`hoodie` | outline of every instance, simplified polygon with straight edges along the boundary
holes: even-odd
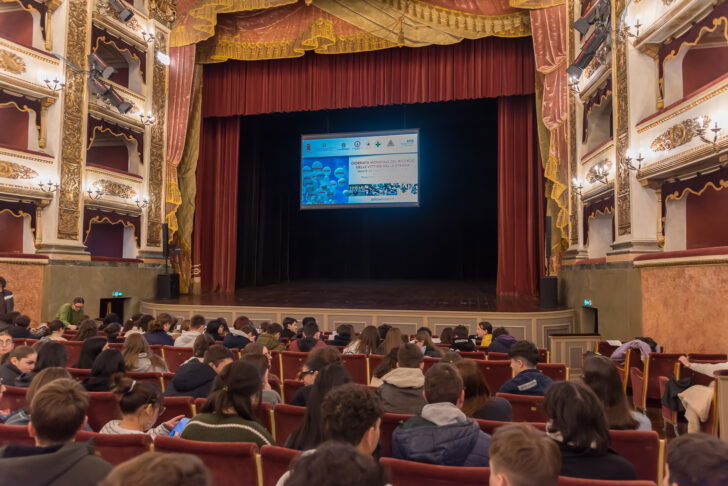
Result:
[[[276,350],[281,351],[285,351],[286,349],[285,345],[279,342],[277,338],[273,335],[266,333],[262,333],[257,338],[256,342],[262,345],[267,347],[270,351]]]
[[[234,348],[241,349],[243,348],[253,341],[249,335],[242,331],[232,328],[231,327],[230,333],[225,336],[223,340],[224,346],[228,348]]]
[[[174,347],[192,347],[196,338],[200,336],[203,332],[195,331],[183,331],[181,335],[174,341]]]
[[[544,396],[547,388],[553,383],[552,379],[536,369],[526,369],[502,385],[498,392],[503,393],[519,395],[540,396]]]
[[[476,422],[468,418],[454,404],[445,402],[425,405],[421,414],[412,418],[394,430],[392,439],[393,457],[406,460],[446,466],[486,467],[489,463],[489,449],[492,437],[482,431]]]
[[[510,335],[506,334],[507,335],[501,335],[493,339],[487,350],[488,353],[493,352],[504,353],[508,353],[512,345],[516,342],[516,338]]]
[[[104,479],[112,469],[112,465],[94,454],[93,441],[87,442],[69,442],[59,446],[43,447],[12,445],[0,449],[0,486],[22,485],[27,486],[94,486]]]
[[[210,391],[214,380],[217,375],[214,369],[208,364],[195,360],[181,366],[176,372],[174,377],[164,393],[165,396],[191,396],[195,398],[206,398]]]
[[[425,379],[421,369],[419,368],[403,368],[399,367],[392,370],[381,378],[383,384],[379,387],[378,392],[382,402],[382,406],[385,412],[389,413],[406,414],[419,414],[426,403],[423,394]]]

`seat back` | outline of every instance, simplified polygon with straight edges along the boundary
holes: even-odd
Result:
[[[162,378],[162,374],[158,372],[126,372],[127,376],[132,379],[138,381],[145,381],[153,384],[162,391],[164,391],[164,381]]]
[[[280,352],[281,368],[281,379],[285,380],[288,379],[295,379],[308,357],[308,353],[286,351]]]
[[[283,389],[284,391],[283,395],[284,399],[284,403],[290,404],[293,397],[297,391],[299,389],[305,386],[304,381],[286,379],[283,383]]]
[[[258,448],[255,443],[233,442],[207,442],[187,440],[165,436],[157,436],[154,441],[154,450],[162,453],[171,452],[192,454],[198,456],[210,471],[213,477],[212,485],[220,486],[247,486],[260,484],[257,456]]]
[[[609,344],[607,341],[599,341],[595,347],[595,352],[596,352],[609,358],[619,346]]]
[[[15,445],[26,445],[31,446],[35,445],[34,439],[30,437],[28,427],[24,425],[8,425],[0,424],[0,446],[4,446],[12,444]]]
[[[633,404],[638,410],[646,410],[645,379],[642,371],[635,367],[631,367],[630,370],[630,379],[632,386],[632,398]]]
[[[256,415],[258,422],[271,433],[272,437],[274,433],[273,408],[270,403],[264,402],[257,406],[253,403],[253,411]]]
[[[0,410],[8,409],[13,411],[27,407],[26,393],[28,388],[23,387],[5,386],[6,389],[0,400]]]
[[[164,357],[170,372],[175,372],[182,364],[193,356],[193,348],[187,347],[163,346],[162,350],[163,350]]]
[[[80,381],[91,376],[91,369],[73,368],[65,368],[71,376]]]
[[[509,360],[509,354],[507,353],[495,352],[490,352],[492,353],[487,353],[487,359],[490,360]]]
[[[555,381],[569,381],[569,369],[565,364],[561,363],[538,363],[536,366],[539,371],[550,378]]]
[[[677,411],[671,409],[661,404],[661,412],[663,421],[667,424],[673,425],[673,427],[677,426],[678,417]],[[659,379],[660,395],[664,396],[666,385],[669,380],[669,378],[665,376],[660,376]]]
[[[76,364],[80,357],[82,347],[84,343],[83,341],[57,341],[64,346],[67,352],[68,358],[67,363],[72,366]]]
[[[550,363],[550,352],[545,348],[538,348],[539,354],[539,363],[546,364]]]
[[[659,435],[654,431],[614,430],[610,430],[611,448],[633,464],[637,473],[637,479],[650,481],[661,482],[661,465],[664,458],[664,440],[660,440]]]
[[[544,412],[542,407],[544,399],[544,396],[532,396],[520,395],[501,393],[497,393],[496,396],[504,398],[509,401],[512,407],[512,420],[515,422],[547,422],[548,418]]]
[[[180,415],[190,418],[194,416],[192,406],[194,401],[192,397],[187,396],[165,397],[163,399],[163,405],[165,408],[164,412],[158,418],[156,425],[158,425]]]
[[[478,351],[471,352],[463,351],[459,351],[459,353],[463,358],[468,359],[478,360],[482,360],[486,359],[485,353]]]
[[[269,350],[271,357],[271,364],[270,373],[278,376],[282,378],[283,374],[282,367],[282,361],[280,355],[281,351],[274,350]],[[242,349],[241,351],[241,358],[242,356]]]
[[[454,485],[461,486],[483,486],[488,484],[490,472],[489,467],[471,467],[443,466],[414,462],[384,457],[379,462],[389,469],[391,474],[391,482],[393,486],[450,486]]]
[[[116,398],[112,392],[89,392],[89,406],[87,412],[88,424],[94,431],[98,432],[109,421],[120,418],[120,412]]]
[[[492,435],[498,427],[511,424],[513,422],[505,422],[488,420],[480,419],[474,419],[479,426],[482,431],[490,435]]]
[[[369,377],[370,381],[373,376],[376,369],[383,360],[383,355],[372,354],[368,356]]]
[[[709,354],[693,353],[689,353],[688,357],[690,361],[705,361],[724,362],[728,361],[728,354]]]
[[[94,443],[94,449],[97,455],[113,465],[117,465],[128,460],[133,458],[150,450],[152,442],[151,436],[144,434],[104,434],[82,431],[78,431],[75,438],[76,442],[86,442],[93,439]]]
[[[349,372],[354,383],[365,385],[369,383],[366,354],[342,354],[341,357],[343,366],[345,366]]]
[[[380,457],[391,457],[392,453],[392,437],[395,429],[414,415],[406,414],[396,414],[386,413],[381,417],[380,436]]]
[[[277,404],[274,408],[275,437],[276,442],[279,446],[283,446],[290,435],[298,428],[302,421],[306,412],[306,407],[301,407],[284,404]]]
[[[504,360],[496,361],[492,360],[475,360],[479,370],[484,377],[492,394],[498,391],[502,385],[513,377],[513,372],[510,366],[510,360]]]
[[[437,364],[440,360],[440,358],[426,357],[424,357],[423,364],[424,362],[423,373],[425,373],[435,364]]]
[[[301,451],[274,446],[266,446],[262,447],[260,452],[263,472],[263,486],[276,486],[280,478],[289,468],[291,462]]]
[[[670,376],[674,371],[675,364],[681,355],[668,353],[650,353],[646,361],[644,369],[645,381],[643,384],[643,392],[646,399],[660,399],[659,388],[659,376]]]
[[[611,480],[599,480],[576,478],[561,476],[558,479],[558,486],[658,486],[652,481],[645,481],[637,480],[633,481]]]

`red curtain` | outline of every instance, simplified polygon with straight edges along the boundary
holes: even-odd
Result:
[[[203,120],[200,150],[196,175],[197,188],[193,243],[194,247],[193,262],[201,271],[201,286],[203,292],[231,292],[235,290],[236,253],[237,249],[237,198],[240,126],[240,118],[236,116],[223,118],[209,118]]]
[[[543,186],[538,153],[535,123],[535,104],[533,96],[512,96],[499,98],[498,111],[499,131],[498,190],[498,258],[497,291],[498,295],[538,295],[538,279],[543,259]]]
[[[267,113],[330,109],[484,98],[534,93],[535,64],[531,37],[512,39],[490,37],[473,41],[466,40],[454,45],[416,48],[396,48],[366,53],[335,55],[310,55],[294,59],[248,62],[229,62],[204,66],[203,117],[262,114]]]

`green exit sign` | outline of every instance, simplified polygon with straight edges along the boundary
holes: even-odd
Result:
[[[583,304],[586,307],[590,307],[592,304],[592,300],[590,299],[584,299]]]
[[[119,291],[115,291],[113,292],[112,293],[112,297],[121,297],[125,294],[123,292]]]

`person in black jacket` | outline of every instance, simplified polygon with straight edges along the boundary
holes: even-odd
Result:
[[[0,379],[5,385],[15,386],[15,383],[18,378],[31,374],[36,365],[37,355],[33,348],[26,346],[18,346],[10,352],[4,364],[0,368]]]
[[[115,349],[106,349],[99,354],[94,361],[91,370],[91,376],[83,380],[82,384],[87,391],[100,392],[106,392],[111,391],[111,378],[115,373],[125,373],[125,364],[121,352]]]
[[[469,339],[469,335],[468,328],[462,325],[457,325],[453,330],[453,343],[450,348],[451,350],[468,352],[472,352],[476,351],[475,344]]]
[[[216,376],[229,364],[234,361],[234,357],[231,351],[223,345],[216,344],[209,347],[206,351],[202,362],[193,360],[181,366],[176,372],[174,377],[165,392],[165,396],[190,396],[196,398],[206,398],[209,394]]]
[[[234,322],[233,326],[230,330],[230,333],[225,336],[222,343],[228,348],[242,349],[256,339],[257,335],[255,328],[248,318],[244,316],[239,316]]]
[[[285,317],[282,322],[283,331],[281,333],[281,338],[286,338],[291,340],[297,337],[298,331],[297,319],[290,317]]]
[[[517,341],[513,336],[512,337],[506,329],[502,327],[499,327],[493,330],[493,339],[487,350],[488,353],[494,352],[503,353],[507,353],[510,351],[510,347]]]
[[[352,337],[354,333],[352,325],[348,324],[342,324],[337,327],[336,334],[333,339],[329,344],[336,346],[347,346],[351,341]]]
[[[19,315],[14,319],[13,326],[7,328],[7,332],[15,339],[24,338],[34,338],[33,334],[30,332],[29,328],[31,320],[28,316],[24,315]]]

